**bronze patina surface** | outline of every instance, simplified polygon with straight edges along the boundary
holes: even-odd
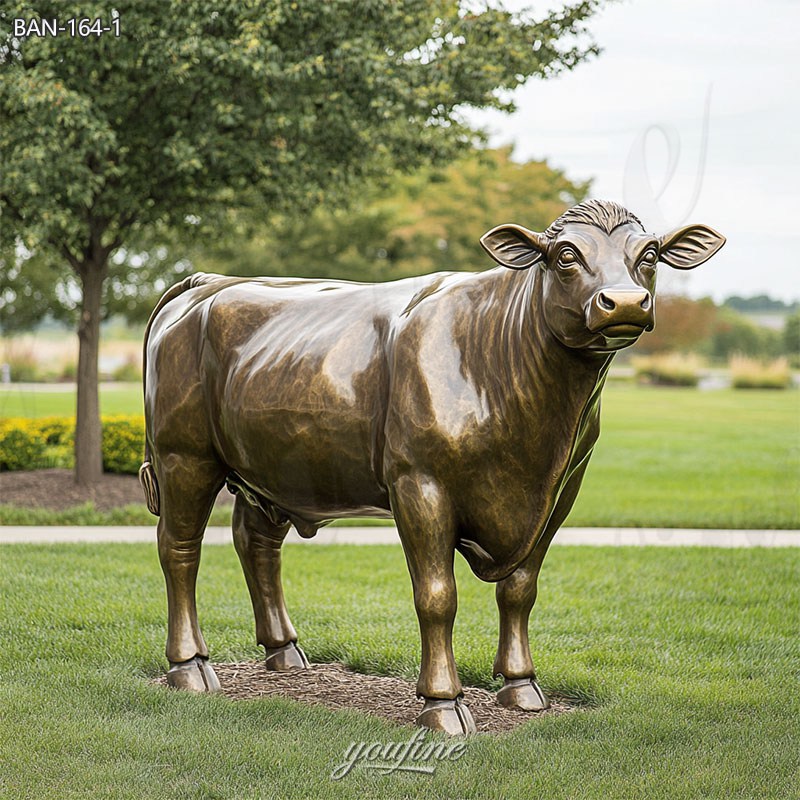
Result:
[[[455,552],[461,552],[478,578],[495,582],[501,632],[493,672],[505,678],[497,700],[506,706],[532,711],[548,706],[536,680],[528,642],[528,619],[536,597],[538,574],[550,542],[571,509],[599,431],[600,393],[613,355],[654,326],[656,267],[659,261],[679,269],[692,269],[711,257],[726,240],[708,227],[693,224],[661,237],[647,233],[634,215],[612,202],[589,201],[570,209],[541,234],[511,224],[488,231],[480,243],[500,266],[480,273],[444,273],[374,285],[325,280],[249,279],[197,274],[168,290],[153,313],[145,339],[145,403],[148,455],[140,473],[151,511],[159,515],[158,548],[167,586],[169,683],[200,692],[219,688],[196,616],[195,585],[203,533],[216,494],[225,482],[237,492],[233,518],[234,538],[254,606],[257,640],[267,651],[266,667],[281,670],[308,666],[284,603],[280,574],[281,544],[291,524],[305,537],[338,517],[394,516],[410,571],[422,642],[422,664],[416,691],[426,700],[419,724],[456,734],[474,731],[453,658],[452,633],[457,604],[453,568]]]

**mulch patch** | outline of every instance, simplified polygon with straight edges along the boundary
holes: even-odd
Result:
[[[29,471],[0,471],[0,503],[27,508],[44,508],[57,511],[62,511],[91,501],[99,511],[106,511],[132,504],[145,504],[144,495],[137,476],[105,473],[99,483],[87,488],[78,486],[74,480],[74,472],[66,469],[44,469]],[[218,496],[217,503],[231,504],[234,497],[224,487]]]
[[[229,664],[213,664],[224,695],[232,700],[246,700],[267,697],[283,697],[336,710],[350,709],[380,717],[401,725],[413,725],[422,708],[422,701],[415,698],[415,684],[401,678],[367,675],[355,672],[338,663],[312,664],[309,669],[278,672],[266,670],[261,660]],[[484,733],[504,733],[540,716],[563,714],[576,709],[566,698],[550,696],[551,708],[546,711],[530,713],[509,710],[497,704],[494,693],[476,687],[464,687],[465,699],[473,715],[478,731]],[[166,686],[166,675],[155,678],[155,683]]]

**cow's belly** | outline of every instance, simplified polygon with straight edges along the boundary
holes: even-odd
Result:
[[[364,313],[363,303],[350,305],[343,296],[331,314],[321,301],[306,310],[301,302],[269,308],[261,299],[258,305],[259,320],[249,319],[247,326],[232,325],[230,313],[224,306],[210,312],[208,346],[203,362],[208,390],[209,418],[214,432],[216,449],[227,466],[263,497],[299,518],[315,521],[339,517],[385,514],[390,506],[381,475],[387,383],[384,335],[379,318]],[[231,305],[238,318],[249,316],[241,301]],[[247,330],[247,337],[238,339],[238,330]]]
[[[332,408],[323,411],[298,408],[271,409],[262,407],[257,410],[250,408],[233,408],[226,411],[219,420],[218,449],[225,463],[251,487],[280,508],[309,521],[349,516],[379,515],[389,509],[388,496],[375,469],[375,452],[379,445],[372,421],[360,414],[346,414]]]

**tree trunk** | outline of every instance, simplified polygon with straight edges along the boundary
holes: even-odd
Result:
[[[103,283],[106,275],[106,264],[85,263],[80,273],[83,293],[80,318],[78,326],[79,354],[77,377],[77,407],[75,441],[75,480],[82,487],[98,483],[102,475],[102,431],[100,417],[98,376],[99,342]]]

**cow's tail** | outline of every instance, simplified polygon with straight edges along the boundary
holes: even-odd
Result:
[[[143,388],[146,396],[147,348],[150,331],[156,317],[169,302],[190,289],[209,282],[210,278],[217,277],[207,275],[203,273],[196,273],[169,288],[160,299],[150,317],[145,330],[143,345]],[[160,516],[160,492],[157,477],[151,459],[151,454],[149,438],[146,433],[145,439],[144,460],[139,470],[138,476],[145,495],[148,510],[155,516]],[[145,403],[145,416],[148,408]]]
[[[160,516],[160,500],[159,487],[154,468],[150,460],[149,446],[146,441],[144,460],[139,470],[139,481],[145,494],[146,504],[149,511],[156,516]]]

